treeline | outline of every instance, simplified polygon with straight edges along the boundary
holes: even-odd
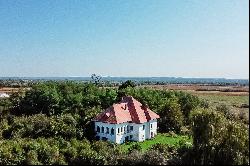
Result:
[[[177,91],[156,90],[144,88],[138,88],[132,81],[127,81],[117,89],[111,88],[103,88],[91,83],[84,83],[68,81],[60,82],[50,81],[33,85],[29,91],[14,94],[3,102],[8,109],[1,113],[0,122],[0,165],[11,164],[125,164],[131,165],[136,164],[249,164],[249,142],[248,125],[245,124],[238,120],[227,118],[223,111],[210,109],[208,103],[190,94]],[[132,148],[129,152],[124,152],[119,145],[100,141],[94,141],[94,132],[92,120],[96,115],[114,103],[120,101],[124,95],[131,95],[142,103],[161,116],[158,124],[160,133],[173,132],[177,134],[185,134],[193,137],[193,147],[188,147],[182,143],[175,147],[171,147],[161,144],[154,145],[149,151],[142,152],[138,144]]]
[[[122,87],[118,89],[106,88],[101,88],[93,84],[86,83],[86,84],[81,83],[67,82],[58,83],[52,82],[38,84],[33,86],[32,89],[24,93],[20,93],[16,94],[11,97],[12,109],[10,110],[11,114],[9,115],[21,116],[25,115],[32,116],[36,114],[44,114],[47,116],[60,116],[66,114],[70,114],[74,116],[79,116],[82,121],[81,124],[86,124],[90,123],[92,118],[93,118],[102,110],[107,108],[116,102],[119,102],[124,95],[130,95],[134,97],[142,103],[160,115],[159,126],[160,131],[165,132],[173,131],[179,133],[182,126],[189,125],[189,112],[199,106],[204,107],[208,107],[208,103],[201,101],[197,97],[187,93],[172,91],[155,90],[144,88],[134,88],[135,85],[119,86]],[[81,128],[85,128],[85,126],[80,126]]]
[[[109,87],[119,86],[121,85],[128,80],[132,80],[137,86],[144,85],[157,85],[180,84],[194,85],[221,86],[249,86],[249,80],[247,79],[224,79],[202,78],[186,78],[164,77],[103,77],[99,75],[93,74],[92,73],[91,77],[36,77],[23,77],[25,78],[19,77],[0,77],[0,88],[3,87],[12,87],[16,88],[25,87],[30,87],[36,84],[43,82],[51,81],[58,82],[70,81],[79,82],[97,83],[102,86]]]

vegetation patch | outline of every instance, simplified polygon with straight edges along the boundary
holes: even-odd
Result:
[[[158,134],[155,138],[148,140],[146,140],[142,142],[128,142],[124,144],[120,145],[125,152],[129,152],[127,151],[132,147],[137,144],[140,146],[142,151],[144,152],[151,148],[153,145],[158,144],[162,144],[176,147],[177,148],[181,146],[181,145],[185,145],[191,147],[192,145],[192,138],[189,137],[184,135],[179,135],[168,133],[161,133],[163,134]]]
[[[23,165],[28,164],[33,165],[37,164],[76,165],[82,165],[86,164],[95,165],[138,165],[160,164],[163,165],[210,165],[217,164],[230,165],[249,164],[249,124],[245,119],[244,114],[238,114],[238,116],[234,116],[233,111],[240,109],[248,111],[249,98],[244,96],[197,96],[187,93],[181,91],[163,90],[135,87],[131,82],[127,82],[119,88],[103,87],[96,82],[95,84],[66,81],[64,82],[56,82],[50,81],[32,85],[30,90],[13,93],[10,98],[0,100],[0,165],[12,165],[16,164]],[[121,99],[125,95],[130,95],[132,96],[162,117],[158,120],[159,134],[153,139],[142,142],[129,142],[125,144],[119,145],[105,141],[96,141],[93,139],[95,135],[92,120],[100,112]]]

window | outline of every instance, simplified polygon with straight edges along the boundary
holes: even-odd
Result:
[[[127,126],[127,133],[129,133],[129,126]]]
[[[143,125],[143,130],[145,130],[145,125]]]
[[[133,126],[130,126],[130,131],[133,131]]]
[[[120,128],[118,128],[118,134],[120,132]]]
[[[123,127],[121,127],[121,132],[123,132]]]
[[[102,127],[101,130],[102,133],[104,133],[104,127]]]
[[[110,128],[106,127],[106,133],[109,134],[109,129]]]
[[[97,132],[100,132],[100,128],[101,127],[97,126]]]
[[[111,131],[111,135],[114,135],[114,128],[112,128]]]
[[[133,135],[130,135],[130,139],[133,139]]]
[[[152,129],[152,124],[150,125],[151,127]]]
[[[123,130],[126,135],[126,127],[124,127],[124,130]]]

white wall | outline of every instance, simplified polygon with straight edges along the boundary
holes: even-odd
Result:
[[[137,124],[138,128],[137,126],[137,131],[136,131],[138,134],[138,141],[141,141],[139,142],[146,140],[146,139],[150,139],[152,138],[151,136],[151,132],[153,132],[153,138],[157,133],[157,120],[155,119],[156,120],[152,120],[148,122],[146,122],[142,124]],[[143,125],[145,125],[145,129],[143,131]],[[151,129],[151,125],[152,123],[152,127]]]
[[[148,129],[147,133],[148,133],[147,137],[148,139],[152,138],[151,136],[151,132],[153,132],[153,137],[156,135],[157,135],[157,119],[156,119],[149,121],[148,125]],[[152,128],[151,126],[152,123]]]
[[[124,142],[125,141],[125,137],[127,136],[134,135],[134,128],[133,126],[133,131],[130,131],[130,128],[131,124],[129,123],[123,123],[121,124],[116,124],[116,143],[117,143],[119,144]],[[127,126],[129,126],[129,132],[127,132]],[[122,132],[121,133],[121,128],[123,128]],[[118,127],[119,129],[119,134],[118,131]],[[124,128],[125,126],[125,130],[124,132]]]
[[[98,132],[98,133],[96,132],[96,137],[97,136],[99,136],[101,141],[102,137],[105,137],[112,142],[115,142],[115,132],[114,130],[114,135],[111,134],[111,130],[113,127],[115,131],[115,124],[111,124],[99,122],[95,122],[95,132],[96,130],[97,132],[97,126],[101,127],[100,128],[100,132]],[[109,129],[109,134],[106,133],[106,127],[110,128]],[[101,132],[102,131],[101,128],[104,127],[104,133]]]
[[[95,131],[97,131],[97,126],[99,126],[100,128],[100,132],[95,135],[98,136],[102,139],[102,137],[105,137],[112,142],[120,144],[125,142],[125,139],[128,135],[129,139],[129,140],[138,141],[143,141],[146,139],[150,139],[151,137],[151,132],[153,132],[154,137],[157,133],[157,121],[156,119],[142,124],[129,123],[115,124],[111,124],[99,122],[95,122]],[[114,129],[114,135],[111,135],[111,130],[112,126]],[[106,133],[106,127],[110,128],[109,129],[109,134]],[[101,132],[101,127],[105,127],[104,128],[104,133]],[[130,126],[133,126],[133,131],[130,130]],[[127,132],[127,126],[129,126],[129,132]],[[145,129],[143,131],[143,125],[145,125]],[[130,137],[132,134],[132,139],[130,139]],[[151,125],[152,123],[152,127],[151,129]],[[119,128],[119,132],[118,134],[118,130]],[[125,127],[125,132],[124,130]],[[121,129],[122,127],[122,131]]]
[[[9,98],[11,96],[5,93],[0,93],[0,98]]]

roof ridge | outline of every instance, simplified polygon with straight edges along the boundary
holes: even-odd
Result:
[[[136,100],[131,96],[131,103],[132,103],[134,110],[133,108],[133,112],[134,112],[136,116],[133,118],[137,119],[135,120],[140,123],[140,118],[138,114],[138,110],[137,112],[135,105]]]
[[[133,97],[134,96],[124,96],[120,102],[118,103],[114,103],[103,112],[102,111],[102,116],[99,115],[95,118],[98,119],[100,121],[111,123],[115,123],[115,124],[127,122],[140,123],[144,123],[149,121],[150,120],[154,119],[159,118],[159,115],[149,109],[148,106],[144,105]],[[111,115],[107,115],[107,112],[111,113],[109,114]]]
[[[109,111],[110,109],[110,112],[113,112],[114,116],[110,116],[109,119],[111,119],[111,117],[114,118],[115,123],[117,123],[116,110],[115,112],[114,105],[116,104],[114,104],[110,107]],[[112,120],[113,120],[113,119],[112,118]]]
[[[143,108],[145,116],[147,120],[148,121],[152,119],[149,114],[149,112],[147,108],[148,107],[144,107],[144,110]]]

